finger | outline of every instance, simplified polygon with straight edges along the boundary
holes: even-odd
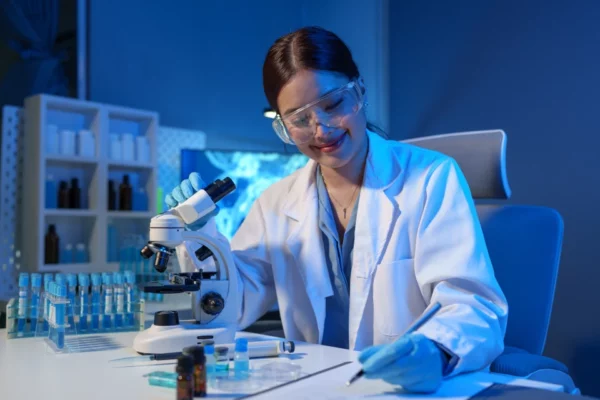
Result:
[[[195,191],[192,186],[192,185],[188,179],[181,181],[180,187],[183,195],[184,195],[186,199],[190,198],[195,192]]]
[[[206,185],[201,176],[201,175],[196,172],[192,172],[189,177],[189,181],[190,181],[194,191],[198,191],[204,188]]]
[[[184,202],[186,199],[186,198],[183,194],[181,189],[178,185],[171,193],[174,199],[180,203]]]
[[[377,346],[372,346],[362,351],[359,355],[358,360],[359,362],[364,364],[369,358],[381,349],[382,349],[384,345],[375,345]]]
[[[170,208],[175,207],[179,204],[178,203],[171,195],[172,194],[167,194],[167,195],[165,198],[165,202]]]
[[[363,365],[363,369],[365,373],[374,372],[381,368],[385,367],[399,358],[404,356],[413,350],[413,342],[407,337],[402,337],[395,342],[384,347],[369,358]]]

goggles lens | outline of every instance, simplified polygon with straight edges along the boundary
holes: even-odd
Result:
[[[276,118],[273,122],[273,126],[278,135],[287,143],[292,144],[300,144],[305,143],[311,140],[316,132],[317,123],[332,128],[341,127],[345,119],[349,118],[357,114],[363,105],[363,96],[357,83],[353,81],[346,85],[327,94],[316,100],[285,116]]]

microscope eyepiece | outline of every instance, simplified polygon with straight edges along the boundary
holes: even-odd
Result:
[[[207,186],[204,190],[215,204],[230,193],[235,190],[236,187],[233,181],[228,176],[222,180],[217,179],[212,183]]]

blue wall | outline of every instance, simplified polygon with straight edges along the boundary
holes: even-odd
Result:
[[[268,48],[277,37],[298,27],[301,20],[300,8],[281,7],[281,1],[263,0],[257,2],[235,1],[199,2],[195,0],[177,0],[176,5],[162,1],[129,0],[125,2],[114,0],[90,1],[90,39],[89,96],[91,100],[160,111],[161,125],[206,131],[209,145],[219,137],[226,137],[229,142],[238,138],[250,142],[260,142],[267,147],[282,148],[262,111],[267,104],[262,88],[262,65]]]
[[[584,393],[600,395],[597,366],[600,361],[600,291],[600,260],[598,256],[600,187],[598,152],[600,144],[598,91],[600,87],[600,3],[592,0],[564,1],[518,0],[431,2],[415,1],[391,1],[390,17],[391,123],[393,135],[398,138],[477,129],[502,128],[508,133],[508,167],[513,196],[511,203],[544,205],[556,208],[565,218],[565,239],[558,285],[546,350],[546,354],[565,362]]]

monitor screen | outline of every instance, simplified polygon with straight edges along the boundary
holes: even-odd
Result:
[[[215,180],[230,177],[236,185],[236,190],[220,201],[218,205],[220,210],[216,218],[217,227],[224,236],[231,239],[248,213],[253,203],[264,190],[274,183],[289,175],[306,164],[309,159],[301,153],[262,152],[252,151],[200,150],[181,149],[181,180],[186,179],[193,172],[198,172],[207,184]]]

